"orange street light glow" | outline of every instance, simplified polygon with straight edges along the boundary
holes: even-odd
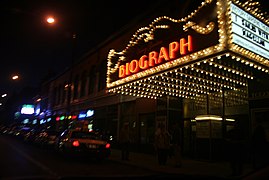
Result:
[[[16,74],[15,76],[12,77],[13,80],[15,80],[19,78]]]
[[[55,19],[52,17],[48,17],[47,20],[48,23],[51,24],[55,22]]]

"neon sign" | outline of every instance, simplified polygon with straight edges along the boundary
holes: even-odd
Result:
[[[21,114],[34,114],[34,105],[28,104],[24,104],[21,109]]]
[[[170,43],[168,47],[161,47],[159,51],[160,52],[155,51],[151,51],[148,55],[142,55],[139,60],[134,59],[132,61],[120,66],[119,69],[119,73],[118,77],[121,78],[125,78],[125,77],[156,66],[166,62],[177,58],[180,56],[186,55],[187,53],[192,52],[193,48],[192,36],[188,35],[187,39],[183,38],[180,39],[179,42],[175,41]]]

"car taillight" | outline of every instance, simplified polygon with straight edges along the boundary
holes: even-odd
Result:
[[[76,147],[78,147],[80,144],[78,140],[74,140],[76,141],[73,141],[72,145]]]
[[[110,148],[110,144],[108,142],[105,147],[106,148]]]

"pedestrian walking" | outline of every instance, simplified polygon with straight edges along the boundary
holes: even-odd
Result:
[[[166,165],[168,157],[170,145],[170,136],[167,130],[166,129],[164,124],[159,124],[159,126],[156,131],[155,136],[155,146],[157,153],[157,157],[159,165]]]
[[[252,147],[250,148],[252,148],[253,168],[256,170],[260,169],[268,165],[269,163],[269,157],[268,153],[269,149],[269,144],[266,136],[266,132],[265,129],[262,124],[262,120],[260,119],[256,120],[257,124],[253,132],[252,139],[252,144],[251,142]]]
[[[121,129],[119,135],[119,139],[121,150],[121,159],[124,160],[129,160],[129,156],[130,152],[129,148],[130,144],[129,132],[129,128],[128,124],[124,124]]]
[[[181,129],[178,122],[175,122],[172,127],[171,136],[171,141],[173,152],[175,167],[180,167],[182,166],[182,162],[181,147],[181,142],[182,142],[181,140],[182,136]]]

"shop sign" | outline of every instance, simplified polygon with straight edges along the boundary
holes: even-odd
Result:
[[[264,57],[268,59],[269,59],[269,27],[259,20],[253,16],[249,14],[235,5],[231,3],[231,8],[232,30],[232,42],[243,47],[244,48]]]
[[[94,110],[90,109],[88,111],[87,109],[86,116],[87,117],[92,117],[94,114]]]
[[[120,66],[119,71],[119,78],[123,78],[129,75],[131,75],[150,68],[158,65],[163,63],[177,58],[191,52],[193,50],[192,47],[192,36],[189,35],[187,38],[188,39],[182,38],[178,41],[171,42],[168,47],[161,47],[159,51],[152,51],[147,55],[143,55],[138,59],[140,60],[134,59],[130,62],[125,63],[125,64]]]
[[[86,113],[82,112],[83,113],[79,113],[78,118],[79,119],[84,119],[86,117]]]

